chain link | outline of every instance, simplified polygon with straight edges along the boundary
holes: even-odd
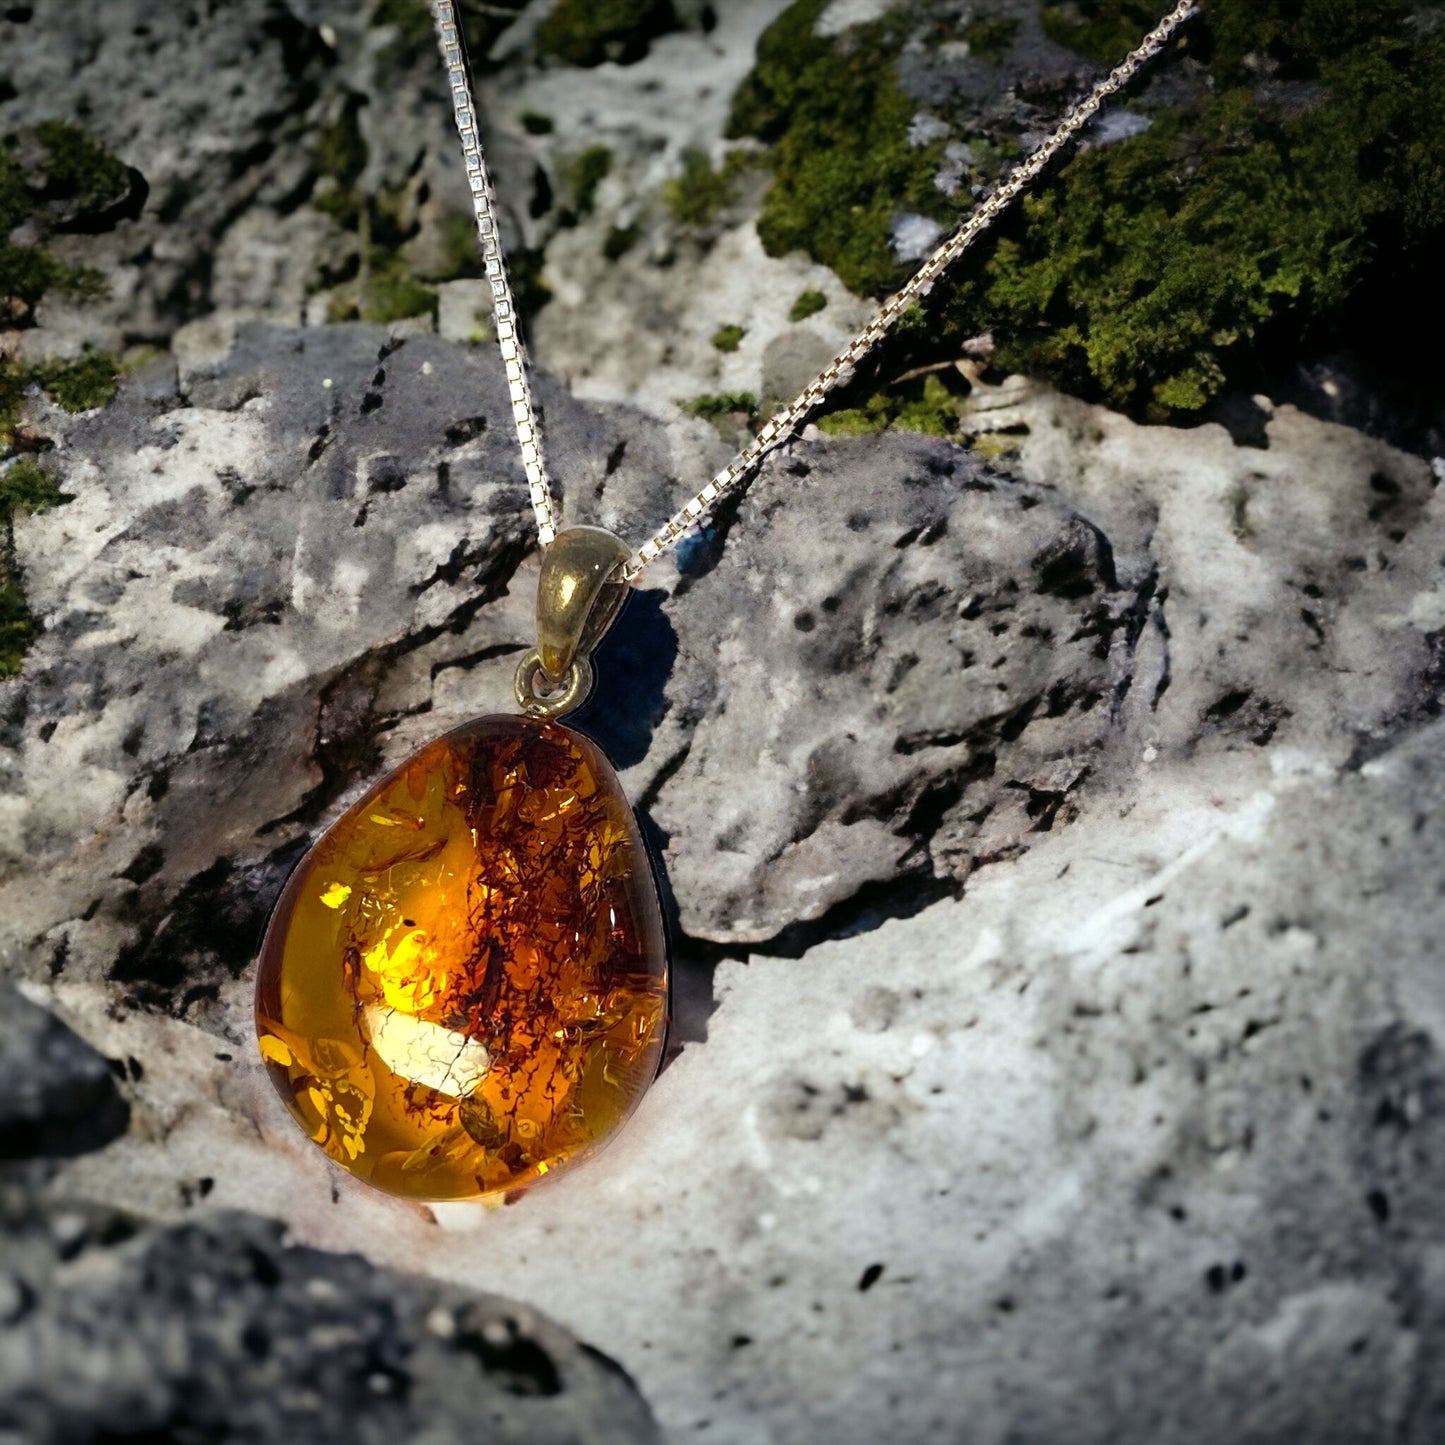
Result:
[[[485,275],[490,286],[497,339],[504,364],[515,423],[540,541],[544,549],[555,537],[556,529],[553,503],[527,371],[527,361],[495,218],[495,194],[482,149],[464,41],[458,24],[454,0],[433,0],[432,9],[437,35],[451,89],[455,120],[462,146]]]
[[[984,234],[1092,119],[1106,100],[1127,86],[1145,64],[1157,56],[1179,28],[1201,11],[1197,0],[1181,0],[1129,56],[1066,114],[1059,127],[980,204],[970,217],[925,260],[910,280],[885,302],[867,326],[810,382],[793,402],[772,416],[744,449],[628,559],[621,578],[633,583],[649,564],[678,543],[725,496],[747,478],[767,454],[785,442],[834,389],[849,379],[855,366],[873,350],[903,314],[930,291],[938,278]],[[452,86],[453,100],[471,185],[486,274],[492,287],[498,332],[541,541],[545,547],[555,535],[553,512],[512,299],[495,227],[491,181],[481,152],[465,55],[451,0],[432,0],[437,29]]]

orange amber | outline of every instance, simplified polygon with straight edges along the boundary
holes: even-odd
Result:
[[[415,1199],[465,1199],[520,1189],[594,1151],[624,1122],[655,1075],[665,1034],[667,971],[661,912],[641,835],[611,767],[594,743],[558,723],[492,716],[434,741],[378,784],[315,844],[285,888],[262,945],[256,1020],[261,1053],[285,1102],[310,1137],[350,1173],[390,1192]]]

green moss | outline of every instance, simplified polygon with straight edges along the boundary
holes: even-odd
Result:
[[[7,235],[28,218],[35,207],[25,180],[25,176],[14,153],[14,140],[10,138],[0,145],[0,236]]]
[[[1217,393],[1270,329],[1304,335],[1330,323],[1376,266],[1401,264],[1398,252],[1437,243],[1445,214],[1445,172],[1439,139],[1445,132],[1445,36],[1413,41],[1397,5],[1392,26],[1379,5],[1339,6],[1328,0],[1305,0],[1300,28],[1286,45],[1269,11],[1224,0],[1209,12],[1217,28],[1215,63],[1222,81],[1240,73],[1253,22],[1257,44],[1274,46],[1277,61],[1318,82],[1324,98],[1306,114],[1279,117],[1260,110],[1252,80],[1224,85],[1192,110],[1168,115],[1126,144],[1085,153],[1059,182],[1025,204],[1026,225],[997,248],[982,284],[968,289],[978,327],[995,327],[1001,365],[1042,373],[1068,387],[1153,416],[1200,409]],[[1380,28],[1362,32],[1362,17]]]
[[[729,353],[736,352],[746,334],[746,328],[736,324],[728,324],[721,327],[716,331],[711,339],[712,346],[720,352]]]
[[[0,362],[0,462],[8,457],[14,445],[14,436],[26,387],[29,383],[28,373],[14,362]]]
[[[519,317],[524,329],[552,298],[553,293],[543,277],[545,253],[543,248],[516,247],[508,254],[508,270]]]
[[[102,225],[130,192],[130,171],[82,129],[66,122],[48,122],[0,139],[0,328],[33,325],[35,305],[53,290],[84,298],[101,294],[103,279],[92,269],[61,263],[48,249],[47,240],[57,229]],[[39,628],[26,600],[14,549],[13,524],[17,515],[38,512],[70,500],[32,456],[11,459],[20,437],[20,419],[27,389],[36,384],[66,410],[81,411],[105,405],[115,394],[119,372],[114,357],[92,352],[73,362],[29,363],[0,359],[0,676],[14,675]],[[49,444],[30,436],[25,443],[32,448]],[[13,237],[22,225],[26,229],[22,242]]]
[[[468,213],[452,211],[445,215],[441,224],[441,260],[435,274],[427,272],[427,279],[445,281],[475,274],[479,267],[479,250],[476,223]]]
[[[635,246],[641,235],[641,229],[638,224],[632,223],[626,226],[610,228],[603,242],[602,255],[609,261],[617,261]]]
[[[38,384],[57,404],[74,413],[106,405],[117,391],[120,369],[115,359],[106,353],[92,352],[73,362],[18,363],[14,361],[0,362],[0,466],[15,449],[21,410],[28,388]]]
[[[688,148],[681,154],[682,168],[680,175],[663,183],[663,202],[675,219],[687,226],[700,227],[708,225],[734,197],[735,186],[726,162],[721,170],[714,169],[706,152],[697,148]]]
[[[12,319],[20,319],[21,308],[31,310],[46,292],[61,285],[65,279],[65,270],[43,247],[0,242],[0,311],[9,312]]]
[[[391,256],[381,268],[373,268],[371,280],[361,307],[361,318],[372,323],[386,324],[411,317],[434,314],[437,302],[437,293],[418,279],[398,257]]]
[[[44,363],[31,369],[31,375],[57,404],[71,412],[81,412],[105,406],[113,399],[118,388],[120,368],[115,358],[107,353],[90,352],[75,361]]]
[[[83,298],[99,295],[103,288],[102,278],[92,269],[60,263],[47,248],[48,236],[58,227],[93,221],[119,204],[130,190],[130,174],[124,165],[81,129],[66,122],[49,122],[0,139],[0,324],[31,325],[34,306],[52,289]],[[32,234],[17,242],[11,234],[24,224]]]
[[[35,514],[72,500],[72,495],[61,491],[51,473],[30,457],[21,457],[0,470],[0,520],[8,524],[17,513]]]
[[[41,512],[73,499],[58,488],[53,476],[30,455],[10,459],[17,442],[21,410],[27,389],[37,383],[67,410],[79,411],[106,404],[115,394],[118,369],[113,358],[96,352],[71,363],[24,364],[12,361],[0,361],[0,679],[18,674],[25,654],[40,629],[26,599],[14,544],[14,523],[16,516]],[[29,446],[49,445],[32,437]]]
[[[959,432],[962,403],[937,374],[929,374],[921,382],[871,396],[860,406],[822,414],[816,423],[822,432],[837,435],[865,435],[893,429],[917,432],[933,436],[951,436]]]
[[[789,321],[796,323],[801,322],[827,308],[827,297],[821,290],[809,289],[802,292],[794,302],[789,313]]]
[[[586,217],[594,209],[597,190],[612,169],[613,157],[610,149],[600,144],[583,149],[566,167],[566,180],[572,199],[573,209],[578,217]]]
[[[341,253],[339,264],[325,263],[314,283],[317,290],[332,290],[327,317],[336,322],[358,318],[380,324],[434,313],[438,296],[428,283],[476,273],[477,255],[473,221],[464,213],[452,211],[441,218],[440,246],[428,254],[423,275],[409,252],[418,230],[415,197],[410,187],[368,193],[359,185],[370,155],[359,121],[364,99],[352,94],[331,122],[316,133],[313,153],[319,178],[311,202],[355,236],[354,244]]]
[[[1261,346],[1329,331],[1364,284],[1389,266],[1414,266],[1439,298],[1439,268],[1419,261],[1445,246],[1445,27],[1412,27],[1406,0],[1213,0],[1187,42],[1210,66],[1213,82],[1196,103],[1160,116],[1131,140],[1082,153],[1012,216],[996,240],[937,298],[926,337],[904,338],[903,350],[913,364],[952,354],[966,337],[993,330],[999,366],[1037,374],[1080,394],[1154,417],[1199,410],[1235,375],[1248,375]],[[897,85],[895,63],[911,23],[905,11],[841,37],[819,39],[812,28],[825,0],[797,0],[761,38],[755,69],[734,98],[733,128],[769,142],[775,177],[758,228],[772,254],[802,247],[858,292],[883,293],[901,278],[889,244],[894,216],[912,210],[950,224],[961,212],[932,186],[939,156],[906,143],[914,106]],[[1155,0],[1101,0],[1049,8],[1049,33],[1100,58],[1118,59],[1157,18]],[[1275,74],[1307,83],[1307,111],[1272,109],[1259,82],[1260,57]]]
[[[687,412],[711,424],[725,442],[735,443],[744,435],[755,429],[758,418],[758,399],[754,394],[746,392],[704,395],[679,403]]]
[[[15,361],[0,361],[0,466],[7,466],[4,485],[0,487],[0,515],[7,515],[5,497],[14,504],[22,493],[15,488],[27,488],[37,475],[30,461],[8,462],[16,447],[22,409],[28,389],[38,384],[58,405],[73,413],[105,406],[116,394],[120,370],[115,358],[105,353],[91,352],[72,362],[23,363]],[[32,437],[29,446],[38,445]],[[25,494],[39,496],[38,491]]]
[[[537,136],[551,134],[555,129],[555,123],[551,116],[535,111],[527,110],[522,112],[519,118],[524,130],[530,135]]]
[[[1019,20],[998,16],[986,16],[973,22],[963,30],[963,37],[973,53],[984,59],[991,60],[1001,59],[1011,48],[1019,29]]]
[[[544,56],[575,66],[594,66],[610,60],[625,64],[645,56],[652,38],[676,28],[677,19],[670,0],[558,0],[537,30],[537,47]]]
[[[1049,38],[1098,60],[1102,65],[1114,62],[1132,50],[1157,20],[1157,16],[1150,16],[1141,23],[1135,14],[1141,7],[1115,4],[1107,7],[1096,5],[1090,6],[1071,3],[1046,5],[1041,14],[1042,27]]]
[[[1266,58],[1299,77],[1318,75],[1320,65],[1349,57],[1353,52],[1409,22],[1412,10],[1434,8],[1429,1],[1419,7],[1401,0],[1219,0],[1206,7],[1200,30],[1215,78],[1232,85],[1251,74],[1250,57]],[[1052,38],[1104,64],[1117,62],[1156,24],[1161,9],[1150,0],[1075,0],[1071,3],[1046,5],[1041,15],[1044,31]]]
[[[875,434],[887,430],[893,420],[893,409],[887,396],[881,393],[869,398],[861,407],[844,408],[817,416],[814,421],[819,430],[830,435],[855,436]]]
[[[359,117],[363,102],[359,96],[350,96],[336,119],[317,133],[314,157],[320,174],[331,177],[344,187],[353,185],[364,169],[370,153],[360,128]]]
[[[17,515],[38,513],[71,500],[70,496],[60,491],[51,475],[31,458],[24,457],[0,469],[0,678],[13,676],[19,672],[25,654],[39,631],[39,626],[30,609],[23,590],[23,581],[15,554],[13,523]]]
[[[37,125],[35,135],[45,153],[43,194],[47,206],[62,205],[82,215],[94,215],[114,205],[125,196],[130,186],[129,172],[122,163],[82,129],[68,122],[54,121]]]
[[[860,27],[841,37],[818,37],[814,26],[829,0],[797,0],[760,37],[755,67],[734,96],[728,133],[769,141],[774,177],[757,225],[766,250],[777,256],[799,248],[826,262],[852,290],[873,295],[894,287],[904,270],[892,256],[889,233],[899,210],[938,216],[948,205],[932,182],[942,156],[942,142],[911,148],[906,133],[917,107],[898,85],[894,64],[905,33],[892,17]]]
[[[312,197],[313,204],[345,225],[353,226],[364,202],[355,185],[365,168],[369,154],[358,120],[363,100],[357,96],[350,96],[336,118],[317,132],[314,147],[314,157],[319,181]]]
[[[371,247],[368,254],[368,264],[362,267],[355,280],[338,287],[330,301],[327,318],[333,322],[359,319],[379,324],[386,324],[413,317],[435,314],[438,293],[416,275],[400,250]]]
[[[0,680],[19,674],[25,655],[40,630],[31,612],[17,571],[0,550]]]

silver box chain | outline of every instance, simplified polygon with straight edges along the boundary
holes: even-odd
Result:
[[[486,279],[490,287],[496,336],[504,364],[516,428],[540,540],[544,548],[554,539],[556,528],[552,497],[527,370],[527,361],[496,222],[494,189],[482,148],[465,49],[452,0],[433,0],[433,16],[452,94],[455,119],[462,147]]]

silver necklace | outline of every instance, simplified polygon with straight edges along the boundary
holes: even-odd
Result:
[[[855,365],[873,350],[907,309],[928,294],[934,284],[1018,199],[1115,93],[1123,89],[1201,7],[1193,0],[1181,0],[1128,57],[1067,113],[1051,136],[985,198],[963,224],[934,250],[908,282],[884,303],[868,323],[787,406],[772,416],[749,444],[627,558],[620,578],[634,583],[650,563],[672,548],[725,496],[749,476],[768,453],[786,441],[834,389],[848,380]],[[432,0],[439,46],[446,66],[486,276],[492,291],[497,338],[507,375],[521,450],[541,545],[546,548],[557,535],[556,518],[513,297],[496,223],[494,187],[480,141],[472,82],[453,0]]]

